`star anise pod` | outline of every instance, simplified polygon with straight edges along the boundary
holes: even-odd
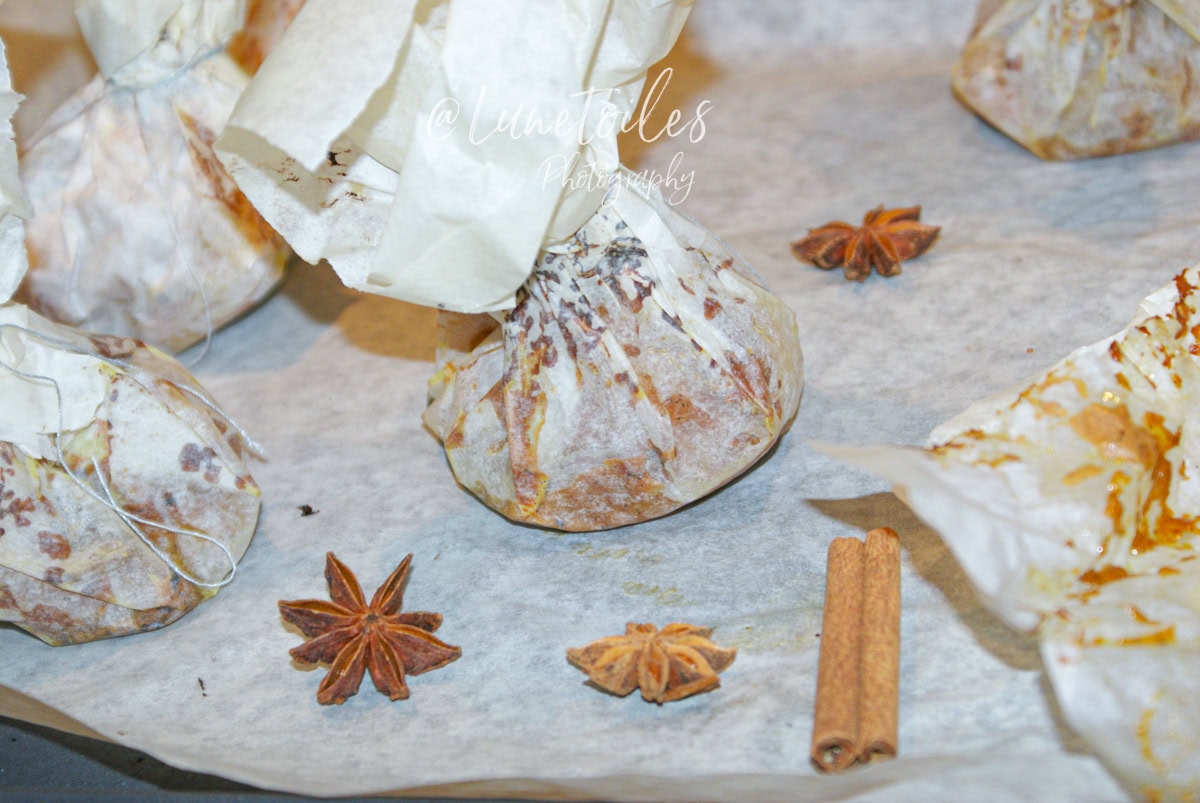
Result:
[[[640,687],[643,699],[660,704],[676,700],[717,687],[719,683],[718,673],[733,663],[737,650],[720,648],[709,640],[713,629],[678,623],[669,624],[660,631],[654,624],[627,623],[625,635],[603,638],[584,647],[567,649],[568,661],[587,674],[592,683],[618,696],[625,696]]]
[[[325,573],[332,602],[317,599],[278,602],[283,619],[295,625],[311,640],[288,651],[300,663],[330,663],[330,670],[318,688],[317,699],[320,704],[340,704],[357,692],[365,671],[369,672],[377,689],[392,700],[405,699],[410,695],[404,677],[440,668],[461,656],[461,648],[444,643],[431,634],[441,625],[442,615],[429,612],[400,612],[403,588],[413,556],[409,554],[376,591],[369,606],[355,575],[329,551]]]
[[[792,251],[796,258],[824,269],[844,267],[846,279],[864,281],[873,268],[882,276],[894,276],[901,272],[901,263],[919,256],[930,247],[938,235],[940,227],[919,223],[921,206],[885,210],[882,205],[865,214],[861,228],[841,221],[835,221],[809,231],[807,236],[791,244]]]

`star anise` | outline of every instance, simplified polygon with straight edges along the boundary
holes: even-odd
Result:
[[[440,668],[460,657],[461,649],[443,642],[431,634],[441,625],[441,614],[426,612],[400,613],[403,589],[413,556],[409,554],[376,591],[369,606],[355,575],[329,551],[325,573],[332,602],[317,599],[278,602],[283,619],[295,625],[311,640],[288,651],[300,663],[330,663],[330,670],[318,688],[317,699],[320,704],[340,704],[357,692],[365,671],[369,671],[376,688],[392,700],[405,699],[410,695],[404,677]]]
[[[660,631],[654,624],[627,623],[625,635],[603,638],[584,647],[567,649],[568,661],[587,674],[592,683],[618,696],[625,696],[640,687],[643,699],[660,704],[676,700],[717,687],[719,683],[718,673],[733,663],[737,650],[720,648],[709,640],[713,629],[678,623],[669,624]]]
[[[796,258],[824,269],[844,267],[846,279],[864,281],[873,268],[882,276],[894,276],[901,272],[901,263],[919,256],[931,247],[941,228],[920,223],[921,206],[885,210],[882,205],[865,214],[861,228],[841,221],[835,221],[809,231],[807,236],[793,243],[791,247]]]

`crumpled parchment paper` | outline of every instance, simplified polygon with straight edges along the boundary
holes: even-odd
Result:
[[[1200,785],[1200,712],[1192,673],[1181,669],[1195,659],[1200,619],[1195,548],[1200,538],[1196,435],[1200,268],[1191,268],[1145,300],[1135,320],[1118,334],[1076,351],[1026,387],[979,403],[932,432],[930,449],[828,447],[829,452],[886,475],[919,516],[939,530],[993,611],[1017,628],[1037,629],[1047,670],[1067,718],[1131,787],[1147,798],[1176,799]]]
[[[636,105],[647,68],[668,52],[685,20],[692,0],[573,0],[561,3],[359,2],[351,15],[338,0],[309,0],[237,105],[216,149],[241,189],[302,258],[313,264],[326,258],[349,287],[466,313],[510,308],[544,243],[568,239],[597,209],[618,167],[617,135]]]
[[[192,345],[260,300],[278,283],[288,251],[284,244],[249,204],[216,159],[211,147],[249,78],[220,47],[241,24],[245,3],[213,0],[155,0],[136,4],[106,0],[80,0],[76,15],[101,72],[54,111],[22,157],[22,177],[36,213],[26,228],[31,267],[20,298],[51,319],[92,330],[132,336],[173,351]]]
[[[771,458],[717,495],[661,519],[600,534],[552,534],[506,523],[454,485],[438,441],[419,426],[434,354],[434,311],[345,289],[331,271],[300,266],[266,305],[216,336],[200,377],[272,456],[255,474],[266,500],[261,526],[233,584],[179,622],[152,634],[54,650],[15,630],[0,632],[0,675],[6,711],[37,719],[31,699],[52,706],[95,731],[174,763],[272,788],[324,795],[403,789],[420,794],[595,796],[610,799],[843,799],[1120,800],[1129,797],[1064,719],[1048,683],[1038,642],[990,613],[945,543],[890,493],[890,482],[810,449],[804,442],[924,444],[934,428],[979,399],[1027,382],[1076,348],[1120,331],[1141,300],[1198,259],[1200,215],[1194,202],[1200,160],[1193,144],[1086,162],[1043,163],[965,110],[949,90],[949,72],[970,28],[972,8],[955,0],[910,3],[701,0],[669,62],[676,68],[661,110],[712,102],[701,142],[671,139],[639,145],[638,169],[695,173],[685,209],[742,255],[796,312],[807,363],[804,395],[795,425]],[[835,777],[819,777],[808,761],[826,551],[830,540],[884,524],[898,530],[903,548],[900,758]],[[367,689],[336,710],[314,703],[321,672],[294,669],[286,652],[302,640],[279,621],[276,600],[324,596],[323,554],[332,548],[371,589],[409,552],[415,555],[405,605],[444,614],[440,636],[463,647],[462,659],[411,681],[411,699],[395,705]],[[715,627],[714,641],[740,651],[717,691],[660,707],[590,689],[565,659],[565,648],[622,631],[626,621],[682,621]],[[924,206],[923,220],[943,228],[937,245],[896,277],[858,283],[794,262],[788,243],[829,219],[854,219],[879,204]]]

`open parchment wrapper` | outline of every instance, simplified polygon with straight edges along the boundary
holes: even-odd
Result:
[[[27,228],[30,268],[20,299],[52,319],[93,330],[133,336],[171,350],[182,350],[255,304],[278,283],[288,251],[284,243],[257,214],[216,159],[211,147],[248,79],[245,73],[220,48],[241,23],[244,4],[211,0],[154,0],[135,4],[110,0],[79,0],[76,15],[101,72],[49,117],[22,159],[22,176],[36,215]]]
[[[1146,798],[1175,799],[1200,785],[1200,680],[1193,669],[1200,645],[1200,406],[1200,267],[1190,269],[1144,301],[1138,317],[1123,332],[1073,353],[1026,388],[980,403],[933,432],[929,449],[824,447],[828,452],[886,476],[916,513],[938,530],[977,587],[982,599],[1011,626],[1038,631],[1044,663],[1066,718],[1128,787]]]
[[[637,104],[647,69],[670,50],[686,18],[692,0],[572,0],[551,4],[520,0],[485,3],[360,0],[350,15],[339,0],[308,0],[242,97],[216,147],[219,156],[254,205],[305,261],[327,260],[348,287],[465,313],[510,309],[543,244],[566,241],[597,209],[619,164],[616,140],[621,125]]]
[[[51,644],[75,643],[159,628],[182,616],[227,581],[255,531],[260,494],[241,459],[247,444],[194,379],[173,359],[132,339],[84,334],[42,319],[19,304],[0,305],[0,618],[14,623]]]
[[[953,85],[958,96],[981,116],[1041,158],[1066,159],[1111,155],[1150,148],[1200,137],[1200,96],[1192,87],[1192,77],[1200,68],[1200,7],[1188,0],[985,0],[980,4],[976,25],[953,71]]]
[[[488,315],[441,314],[438,358],[425,422],[441,438],[457,479],[490,506],[516,521],[573,531],[605,529],[660,516],[709,493],[745,471],[770,449],[797,413],[802,385],[802,360],[794,313],[748,274],[746,266],[703,228],[676,213],[659,195],[622,184],[567,244],[542,251],[532,275],[517,295],[517,305],[498,322]]]

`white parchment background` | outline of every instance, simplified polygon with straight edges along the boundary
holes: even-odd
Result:
[[[757,3],[701,0],[669,62],[677,69],[660,110],[712,103],[702,141],[626,142],[636,167],[664,172],[678,152],[695,179],[682,208],[726,239],[799,314],[807,384],[796,425],[770,459],[725,491],[666,519],[607,533],[562,535],[509,525],[454,485],[437,442],[419,426],[433,349],[432,311],[344,290],[328,269],[299,266],[267,305],[217,335],[197,373],[208,388],[266,448],[271,460],[252,469],[266,500],[260,528],[233,585],[175,625],[157,633],[55,650],[12,628],[0,632],[0,712],[36,718],[28,698],[46,703],[101,734],[176,764],[263,786],[320,795],[404,789],[426,793],[600,796],[612,799],[903,799],[951,795],[957,799],[1108,800],[1123,793],[1059,721],[1032,638],[1008,630],[982,609],[947,549],[875,477],[820,456],[805,441],[922,443],[932,428],[974,401],[1027,378],[1075,348],[1121,329],[1143,297],[1200,258],[1200,144],[1081,164],[1044,164],[974,118],[949,93],[949,70],[974,10],[960,0]],[[808,762],[826,547],[831,539],[884,524],[897,529],[904,547],[900,759],[833,778],[818,777]],[[406,553],[415,554],[405,607],[443,612],[442,638],[464,648],[459,662],[411,681],[412,699],[394,705],[367,686],[343,707],[320,707],[313,697],[322,672],[293,668],[286,651],[301,640],[278,619],[276,600],[324,596],[323,552],[335,550],[370,591]],[[629,620],[713,625],[717,642],[740,650],[719,691],[661,707],[598,693],[565,661],[564,649],[619,631]],[[855,283],[792,261],[789,241],[831,218],[855,220],[876,204],[925,206],[924,221],[944,227],[937,246],[896,278]]]

